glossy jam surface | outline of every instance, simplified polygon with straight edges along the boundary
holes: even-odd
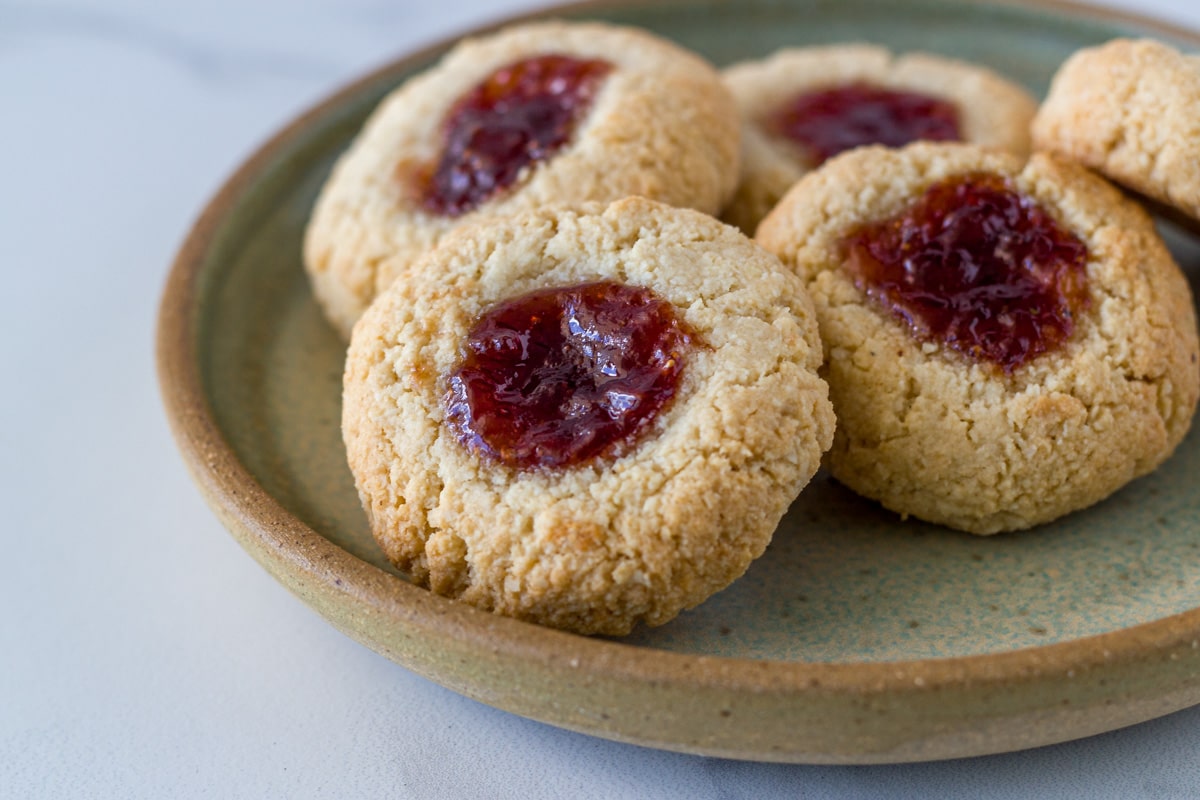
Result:
[[[844,242],[847,266],[860,288],[907,324],[919,338],[938,341],[978,361],[991,361],[1009,372],[1059,345],[1071,335],[1076,315],[1089,306],[1086,274],[1087,248],[1081,240],[1058,224],[1046,211],[999,176],[981,173],[962,176],[933,185],[917,202],[896,218],[868,225],[852,233]]]
[[[448,422],[465,446],[490,458],[518,468],[568,467],[602,455],[616,456],[626,451],[677,392],[688,351],[696,339],[666,301],[647,289],[606,282],[542,290],[504,302],[483,315],[468,334],[463,361],[449,377],[445,400]]]
[[[523,170],[554,155],[573,137],[577,124],[587,112],[612,65],[608,61],[579,59],[552,54],[522,60],[498,69],[453,105],[443,123],[444,141],[440,157],[423,179],[421,203],[428,212],[451,217],[469,212],[515,182]]]
[[[857,83],[799,94],[779,109],[768,124],[774,132],[801,145],[816,166],[843,151],[875,143],[896,148],[918,140],[943,141],[959,141],[961,137],[957,107],[948,101],[914,92],[899,91]]]

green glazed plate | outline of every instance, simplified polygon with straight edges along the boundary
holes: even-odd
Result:
[[[369,534],[346,464],[339,429],[343,345],[321,318],[299,262],[302,232],[316,193],[335,158],[379,99],[406,77],[432,63],[448,42],[405,58],[347,87],[286,128],[233,176],[204,212],[178,256],[162,299],[157,359],[165,403],[182,454],[209,503],[245,549],[286,586],[351,637],[424,676],[491,705],[571,729],[650,746],[745,759],[850,763],[926,760],[1014,750],[1099,733],[1200,703],[1200,496],[1192,477],[1200,472],[1200,438],[1193,433],[1165,466],[1094,508],[1030,532],[979,539],[895,517],[819,476],[790,510],[766,555],[729,589],[665,626],[617,641],[576,636],[482,613],[414,587],[389,566]],[[1083,6],[939,1],[647,0],[640,2],[595,2],[551,9],[555,17],[601,19],[653,29],[723,64],[785,46],[846,41],[877,41],[898,50],[921,49],[983,62],[1042,94],[1058,64],[1072,51],[1116,36],[1151,35],[1190,50],[1200,46],[1200,35]],[[1195,284],[1200,271],[1200,245],[1164,226],[1173,250]]]

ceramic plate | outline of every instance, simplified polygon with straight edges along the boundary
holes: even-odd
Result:
[[[319,314],[301,269],[300,238],[316,192],[335,159],[382,94],[435,59],[445,45],[419,52],[355,83],[286,128],[235,174],[197,222],[170,275],[159,319],[158,360],[165,403],[184,457],[212,507],[241,543],[267,570],[343,632],[424,676],[486,703],[559,726],[649,746],[747,759],[855,763],[919,760],[998,752],[1091,735],[1200,703],[1200,496],[1191,477],[1200,473],[1200,437],[1194,432],[1167,465],[1098,506],[1031,532],[980,539],[895,517],[819,476],[790,510],[767,553],[734,586],[671,623],[618,641],[576,636],[482,613],[418,589],[390,568],[369,535],[345,461],[339,430],[343,346]],[[900,50],[923,49],[980,61],[1042,93],[1058,64],[1073,50],[1121,35],[1151,35],[1194,50],[1200,35],[1078,6],[942,2],[653,0],[646,2],[596,2],[553,9],[555,17],[602,19],[656,30],[722,64],[785,46],[853,40],[879,42]],[[1200,246],[1164,228],[1194,284],[1200,274]]]

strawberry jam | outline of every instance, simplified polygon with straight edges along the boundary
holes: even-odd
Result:
[[[504,464],[519,468],[572,466],[601,455],[615,456],[627,451],[676,392],[687,353],[694,337],[670,305],[648,289],[607,282],[541,290],[504,302],[482,315],[468,334],[462,362],[449,377],[445,404],[449,425],[468,448]]]
[[[898,147],[920,140],[941,141],[961,141],[958,109],[948,101],[914,92],[892,90],[861,83],[847,85],[803,93],[793,98],[768,121],[768,127],[776,133],[802,146],[815,166],[842,152],[856,147],[873,144]]]
[[[454,104],[443,122],[443,144],[440,158],[423,179],[421,204],[430,213],[452,217],[467,213],[514,183],[525,169],[550,158],[572,138],[578,122],[584,117],[612,65],[607,61],[550,54],[522,60],[498,69]]]
[[[1063,228],[1030,198],[1018,193],[1008,181],[994,174],[976,173],[936,183],[913,205],[897,217],[862,227],[844,240],[846,263],[858,286],[907,325],[918,338],[939,341],[977,361],[989,361],[1009,372],[1059,345],[1071,335],[1076,315],[1089,306],[1086,272],[1087,248],[1082,241]]]

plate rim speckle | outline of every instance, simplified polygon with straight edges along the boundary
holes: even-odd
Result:
[[[579,636],[488,614],[422,590],[346,552],[290,513],[257,482],[229,444],[209,404],[201,373],[198,300],[207,255],[232,209],[303,132],[370,85],[433,57],[458,39],[516,22],[550,15],[678,4],[678,0],[590,0],[543,8],[487,24],[419,49],[350,83],[293,120],[242,164],[208,203],[182,244],[164,285],[156,332],[156,360],[161,394],[173,435],[191,474],[210,506],[236,539],[273,576],[343,632],[415,672],[490,705],[573,730],[666,749],[746,759],[814,763],[863,763],[917,761],[1002,752],[1072,739],[1132,724],[1200,703],[1200,608],[1101,635],[1000,653],[893,662],[807,663],[692,655]],[[960,0],[961,5],[1007,7],[1120,23],[1200,46],[1200,32],[1132,13],[1055,0],[1037,2]]]

